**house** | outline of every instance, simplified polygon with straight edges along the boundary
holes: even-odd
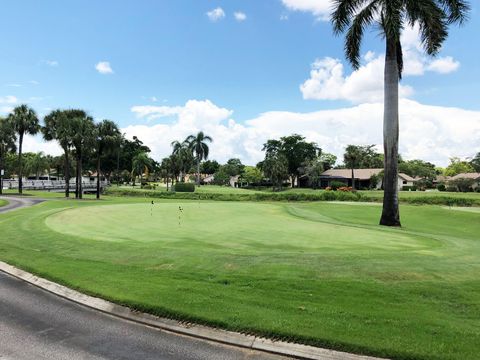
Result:
[[[379,179],[375,187],[371,182],[372,176],[377,176],[384,170],[377,168],[375,169],[354,169],[354,174],[355,188],[360,189],[367,189],[371,188],[380,189],[382,188],[382,179]],[[320,177],[320,184],[321,188],[329,187],[333,181],[342,182],[347,186],[352,186],[352,180],[351,182],[352,173],[352,169],[331,169],[322,173]],[[404,187],[414,186],[416,180],[404,173],[399,173],[398,178],[398,188],[400,191]]]
[[[472,187],[474,190],[478,187],[480,186],[480,173],[461,173],[449,178],[450,181],[454,180],[463,179],[472,179],[475,181],[472,186]]]

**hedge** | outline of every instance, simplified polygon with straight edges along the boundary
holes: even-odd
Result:
[[[179,182],[174,185],[174,191],[176,192],[189,193],[193,193],[195,190],[195,184],[193,183],[189,183]]]

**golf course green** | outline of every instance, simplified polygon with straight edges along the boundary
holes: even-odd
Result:
[[[438,206],[403,205],[401,209],[403,226],[400,230],[377,226],[381,208],[378,204],[317,202],[275,203],[163,200],[128,198],[106,198],[101,202],[83,201],[51,200],[30,208],[0,215],[0,259],[76,289],[162,316],[194,321],[220,327],[337,349],[398,359],[478,359],[480,339],[480,208],[461,209]]]

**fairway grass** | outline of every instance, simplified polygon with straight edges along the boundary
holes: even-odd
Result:
[[[480,338],[480,212],[454,210],[447,207],[402,205],[401,209],[403,229],[394,229],[377,226],[382,207],[375,204],[361,206],[322,202],[271,203],[153,200],[107,198],[99,202],[91,201],[51,200],[34,207],[0,215],[0,259],[76,289],[154,314],[203,323],[230,329],[349,351],[400,359],[478,359]]]
[[[0,207],[4,206],[8,204],[8,201],[3,199],[0,199]]]

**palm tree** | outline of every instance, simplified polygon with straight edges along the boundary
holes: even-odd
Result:
[[[85,111],[76,109],[65,110],[66,116],[70,118],[72,131],[72,144],[75,150],[76,164],[76,198],[82,199],[83,195],[82,177],[83,171],[83,159],[84,153],[88,148],[93,147],[95,139],[95,126],[93,120]]]
[[[193,164],[193,157],[189,142],[185,141],[181,142],[177,141],[172,141],[171,145],[173,149],[172,154],[174,158],[175,164],[179,169],[179,176],[182,183],[185,179],[185,176],[191,168]]]
[[[133,157],[132,164],[132,172],[133,176],[139,175],[140,177],[140,181],[141,187],[142,189],[143,178],[143,174],[146,170],[151,169],[152,165],[152,161],[145,152],[141,152],[139,153]]]
[[[16,137],[15,132],[11,123],[6,119],[0,117],[0,172],[4,170],[4,158],[7,152],[13,151],[12,152],[16,151],[16,145],[15,147]],[[0,173],[0,194],[4,193],[3,192],[3,174]]]
[[[40,126],[38,118],[34,110],[24,104],[14,108],[12,112],[7,116],[12,125],[15,131],[18,136],[19,143],[18,150],[18,167],[19,189],[19,194],[23,194],[23,183],[22,179],[23,175],[22,152],[23,143],[24,135],[27,134],[34,135],[38,133],[40,129]]]
[[[34,154],[26,159],[24,169],[27,174],[34,174],[37,181],[39,179],[40,175],[44,174],[45,170],[49,168],[50,163],[49,165],[47,158],[42,151]]]
[[[70,184],[70,162],[69,155],[72,145],[73,134],[72,121],[71,112],[60,110],[54,110],[44,118],[44,123],[45,125],[42,129],[44,139],[48,141],[56,140],[62,148],[64,152],[64,166],[65,188],[65,197],[69,198]]]
[[[345,49],[346,57],[356,70],[360,65],[360,47],[365,29],[373,25],[379,29],[385,41],[386,49],[384,76],[384,123],[383,127],[384,155],[384,191],[383,208],[380,224],[388,226],[401,226],[398,202],[398,135],[399,123],[398,90],[403,68],[403,59],[401,41],[401,34],[405,26],[419,25],[422,43],[427,54],[432,56],[438,53],[448,34],[448,25],[455,23],[462,24],[466,19],[469,8],[468,2],[463,0],[334,0],[334,10],[331,16],[335,34],[346,33],[345,42]]]
[[[121,137],[121,133],[116,123],[112,121],[108,120],[104,120],[96,125],[96,137],[97,135],[96,144],[97,166],[97,181],[96,198],[99,199],[100,197],[100,182],[101,162],[101,158],[106,151],[113,151],[118,145],[120,141]]]
[[[206,142],[211,142],[213,141],[211,137],[203,133],[203,131],[199,131],[196,135],[191,135],[186,138],[185,142],[188,143],[189,147],[194,155],[195,155],[197,168],[197,174],[196,179],[197,185],[200,185],[200,165],[201,161],[208,158],[209,152],[209,148]]]
[[[360,161],[361,157],[361,154],[360,147],[353,145],[348,145],[346,148],[344,156],[344,160],[345,166],[346,166],[351,169],[351,184],[353,190],[355,190],[355,183],[354,170],[358,165]]]

